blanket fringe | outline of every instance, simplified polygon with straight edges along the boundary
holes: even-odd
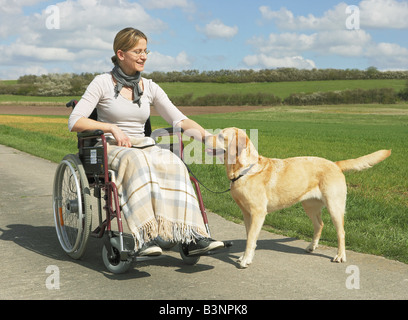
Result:
[[[171,241],[179,243],[188,243],[195,242],[202,238],[209,237],[206,231],[200,228],[182,223],[176,223],[162,217],[158,217],[157,219],[154,219],[148,222],[138,229],[139,233],[132,233],[135,241],[135,248],[140,249],[144,244],[149,242],[160,236],[163,240],[167,241]]]

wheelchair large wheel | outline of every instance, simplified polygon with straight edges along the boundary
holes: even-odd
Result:
[[[74,259],[79,259],[84,254],[89,237],[91,226],[92,214],[90,202],[90,190],[87,178],[80,160],[77,155],[67,154],[57,168],[54,180],[53,195],[53,200],[54,218],[57,235],[60,243],[63,249],[68,255]]]

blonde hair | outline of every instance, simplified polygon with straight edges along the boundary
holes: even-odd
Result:
[[[129,27],[122,30],[118,32],[114,39],[113,48],[115,55],[111,57],[112,62],[116,65],[118,65],[118,61],[117,52],[118,50],[127,51],[135,47],[140,39],[145,39],[147,42],[147,38],[145,34],[139,30],[134,28]]]

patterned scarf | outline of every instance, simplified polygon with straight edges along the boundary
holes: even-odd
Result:
[[[117,83],[114,89],[115,91],[115,98],[117,98],[120,92],[124,86],[131,87],[133,88],[134,96],[134,98],[133,103],[137,103],[140,107],[141,102],[140,101],[141,97],[143,94],[143,92],[140,87],[139,84],[141,77],[141,73],[139,72],[132,76],[130,76],[124,73],[121,68],[117,65],[113,68],[112,73],[113,77],[116,79]]]

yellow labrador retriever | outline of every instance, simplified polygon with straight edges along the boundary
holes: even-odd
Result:
[[[390,156],[391,150],[381,150],[359,158],[334,162],[319,157],[297,157],[285,159],[270,159],[259,155],[254,146],[244,131],[236,128],[226,128],[216,135],[206,139],[206,145],[213,150],[224,152],[224,161],[228,178],[231,180],[231,195],[242,211],[246,228],[247,236],[246,249],[242,257],[238,260],[240,267],[245,268],[252,262],[255,253],[256,243],[267,213],[286,208],[300,202],[313,223],[314,229],[313,241],[305,250],[311,253],[317,248],[323,226],[321,215],[321,209],[326,206],[337,231],[338,241],[338,250],[333,262],[346,262],[345,243],[344,218],[347,191],[345,177],[342,172],[353,170],[361,170],[369,168]]]

